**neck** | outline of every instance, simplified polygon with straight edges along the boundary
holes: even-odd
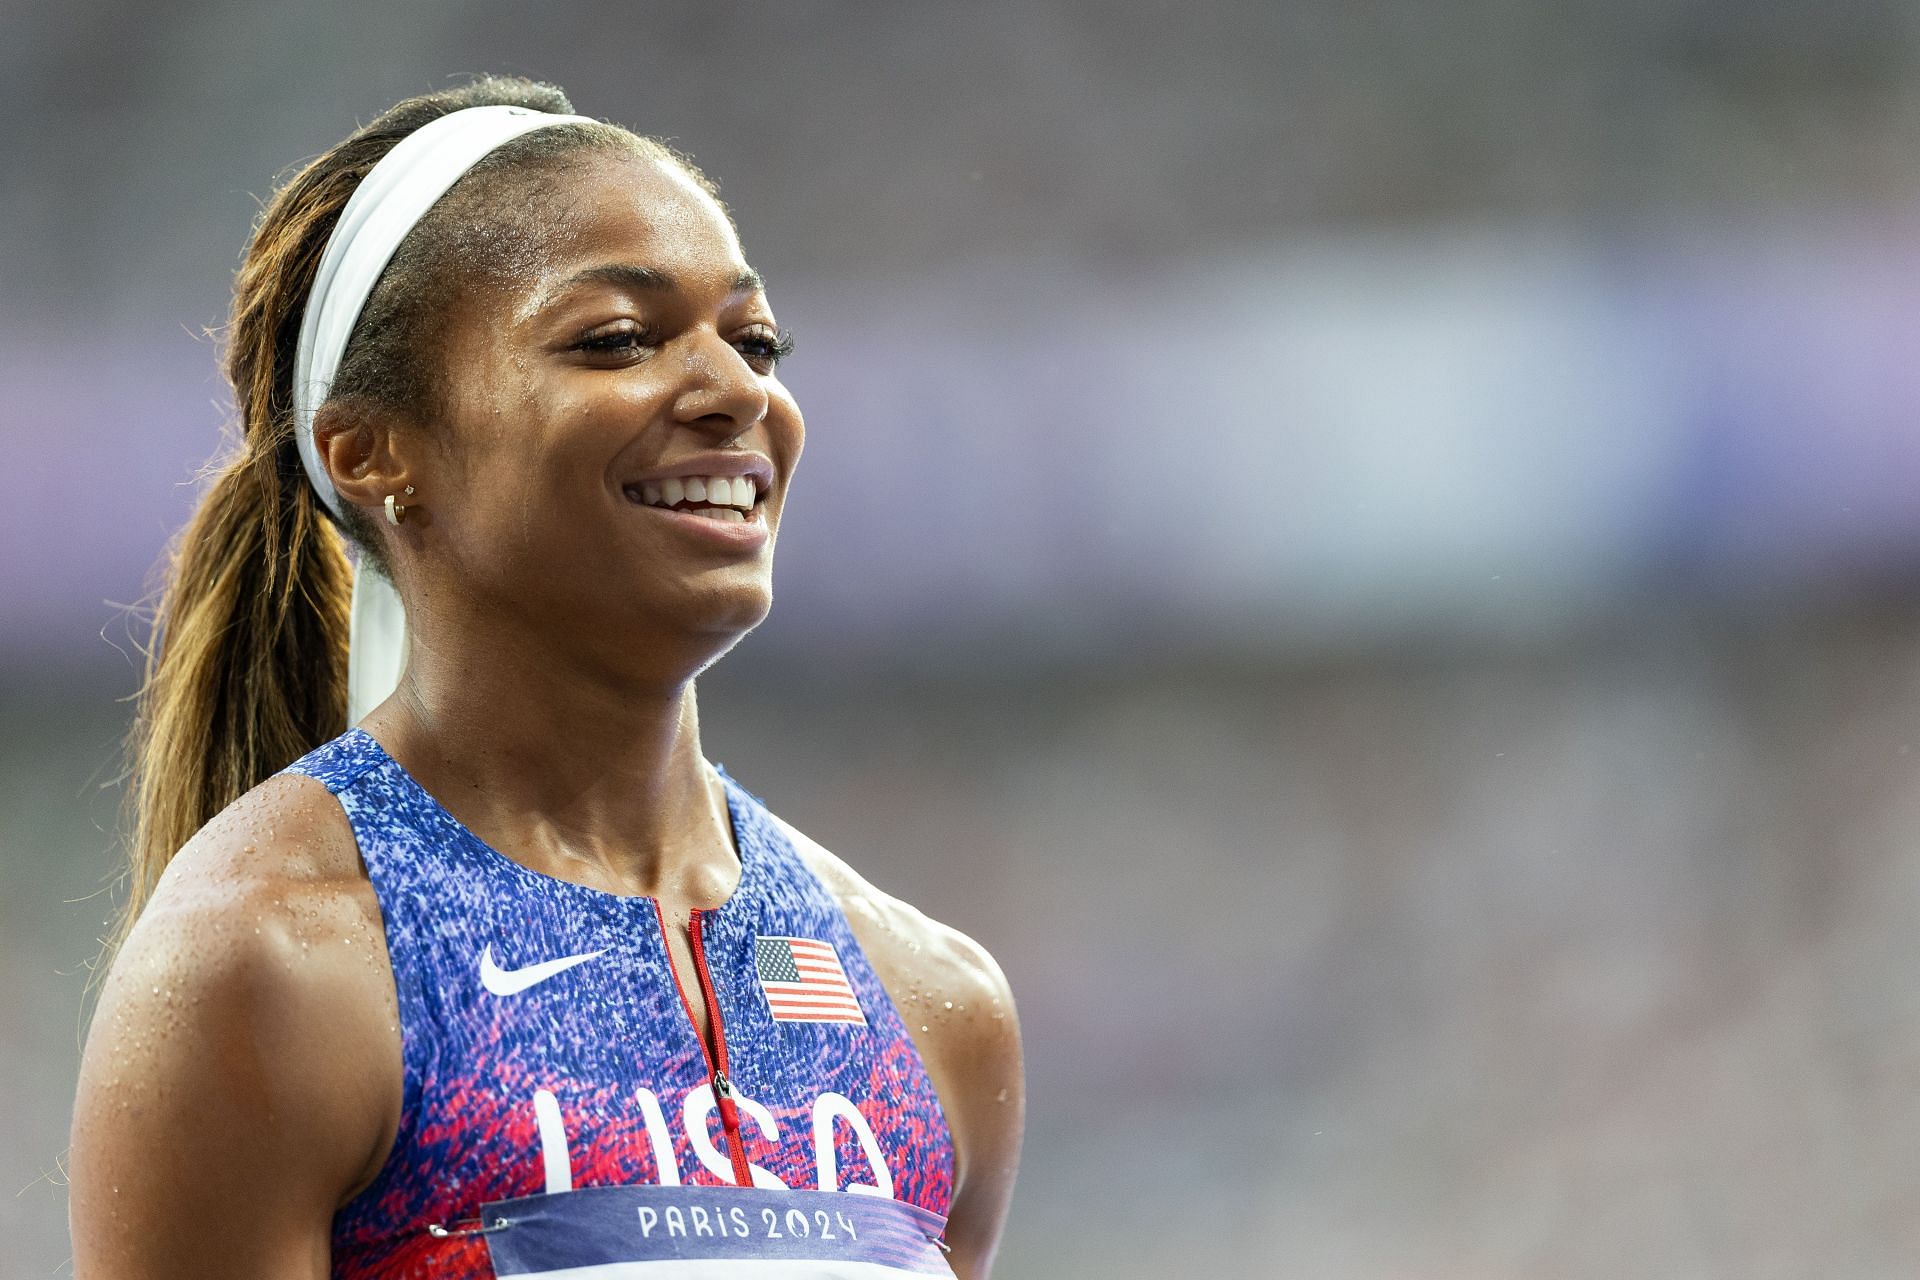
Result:
[[[739,876],[722,789],[701,751],[692,671],[647,681],[597,675],[566,666],[565,655],[543,646],[502,643],[497,633],[486,644],[444,649],[415,635],[406,672],[395,695],[369,716],[365,724],[444,806],[491,846],[538,871],[617,893],[650,895],[678,905],[717,905]]]

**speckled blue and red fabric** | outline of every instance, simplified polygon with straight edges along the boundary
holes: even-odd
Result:
[[[353,729],[287,767],[324,783],[345,808],[381,907],[400,1011],[404,1067],[403,1106],[392,1154],[375,1182],[339,1212],[333,1227],[333,1275],[342,1278],[492,1275],[480,1238],[435,1239],[426,1227],[472,1219],[483,1204],[549,1191],[534,1101],[542,1090],[558,1101],[573,1187],[664,1182],[654,1152],[664,1126],[682,1185],[732,1185],[705,1055],[675,983],[654,899],[613,895],[534,872],[484,844],[453,817],[365,731]],[[945,1216],[952,1197],[953,1150],[942,1108],[911,1039],[838,906],[761,803],[722,771],[742,872],[738,888],[720,908],[702,914],[703,941],[725,1032],[748,1160],[790,1188],[831,1190],[881,1182],[850,1121],[833,1116],[835,1094],[850,1101],[872,1130],[897,1199]],[[835,946],[868,1024],[773,1021],[757,977],[754,940],[761,935],[821,939]],[[593,951],[603,953],[512,995],[496,997],[481,984],[480,957],[485,950],[506,971]],[[821,1187],[816,1130],[835,1153],[832,1184]],[[689,1095],[706,1150],[697,1150],[687,1126]]]

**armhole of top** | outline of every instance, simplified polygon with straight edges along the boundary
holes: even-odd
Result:
[[[386,967],[393,990],[396,1024],[400,1041],[402,1094],[392,1142],[372,1180],[336,1209],[336,1215],[346,1215],[364,1203],[370,1203],[381,1194],[395,1165],[394,1156],[411,1142],[417,1131],[422,1083],[410,1045],[417,1045],[407,1002],[400,988],[407,981],[393,959],[387,895],[365,853],[350,796],[371,770],[371,765],[356,769],[336,786],[327,777],[290,765],[286,771],[308,776],[326,788],[340,809],[354,847],[356,860],[374,893],[381,926],[381,945],[387,960]]]

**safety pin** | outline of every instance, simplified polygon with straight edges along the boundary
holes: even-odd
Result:
[[[489,1222],[476,1218],[465,1220],[472,1225],[467,1225],[457,1222],[451,1225],[432,1223],[427,1226],[428,1233],[437,1238],[469,1237],[487,1234],[506,1229],[512,1225],[512,1221],[505,1217],[499,1217]]]
[[[930,1236],[926,1238],[936,1244],[944,1254],[950,1255],[953,1252],[950,1246],[941,1236]]]

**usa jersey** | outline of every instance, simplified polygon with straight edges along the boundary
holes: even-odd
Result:
[[[344,807],[381,909],[398,1002],[403,1052],[403,1103],[391,1155],[373,1183],[338,1212],[332,1227],[332,1260],[336,1278],[490,1276],[483,1206],[600,1187],[669,1187],[726,1236],[729,1187],[889,1198],[943,1220],[952,1197],[953,1146],[942,1108],[912,1040],[836,902],[763,805],[720,768],[742,875],[720,907],[693,912],[694,973],[675,977],[656,900],[617,895],[537,873],[492,848],[463,826],[367,733],[354,728],[287,767],[324,784]],[[717,1043],[711,1053],[694,1028],[690,1003],[705,994]],[[862,1201],[796,1196],[804,1221],[816,1205],[856,1205]]]

